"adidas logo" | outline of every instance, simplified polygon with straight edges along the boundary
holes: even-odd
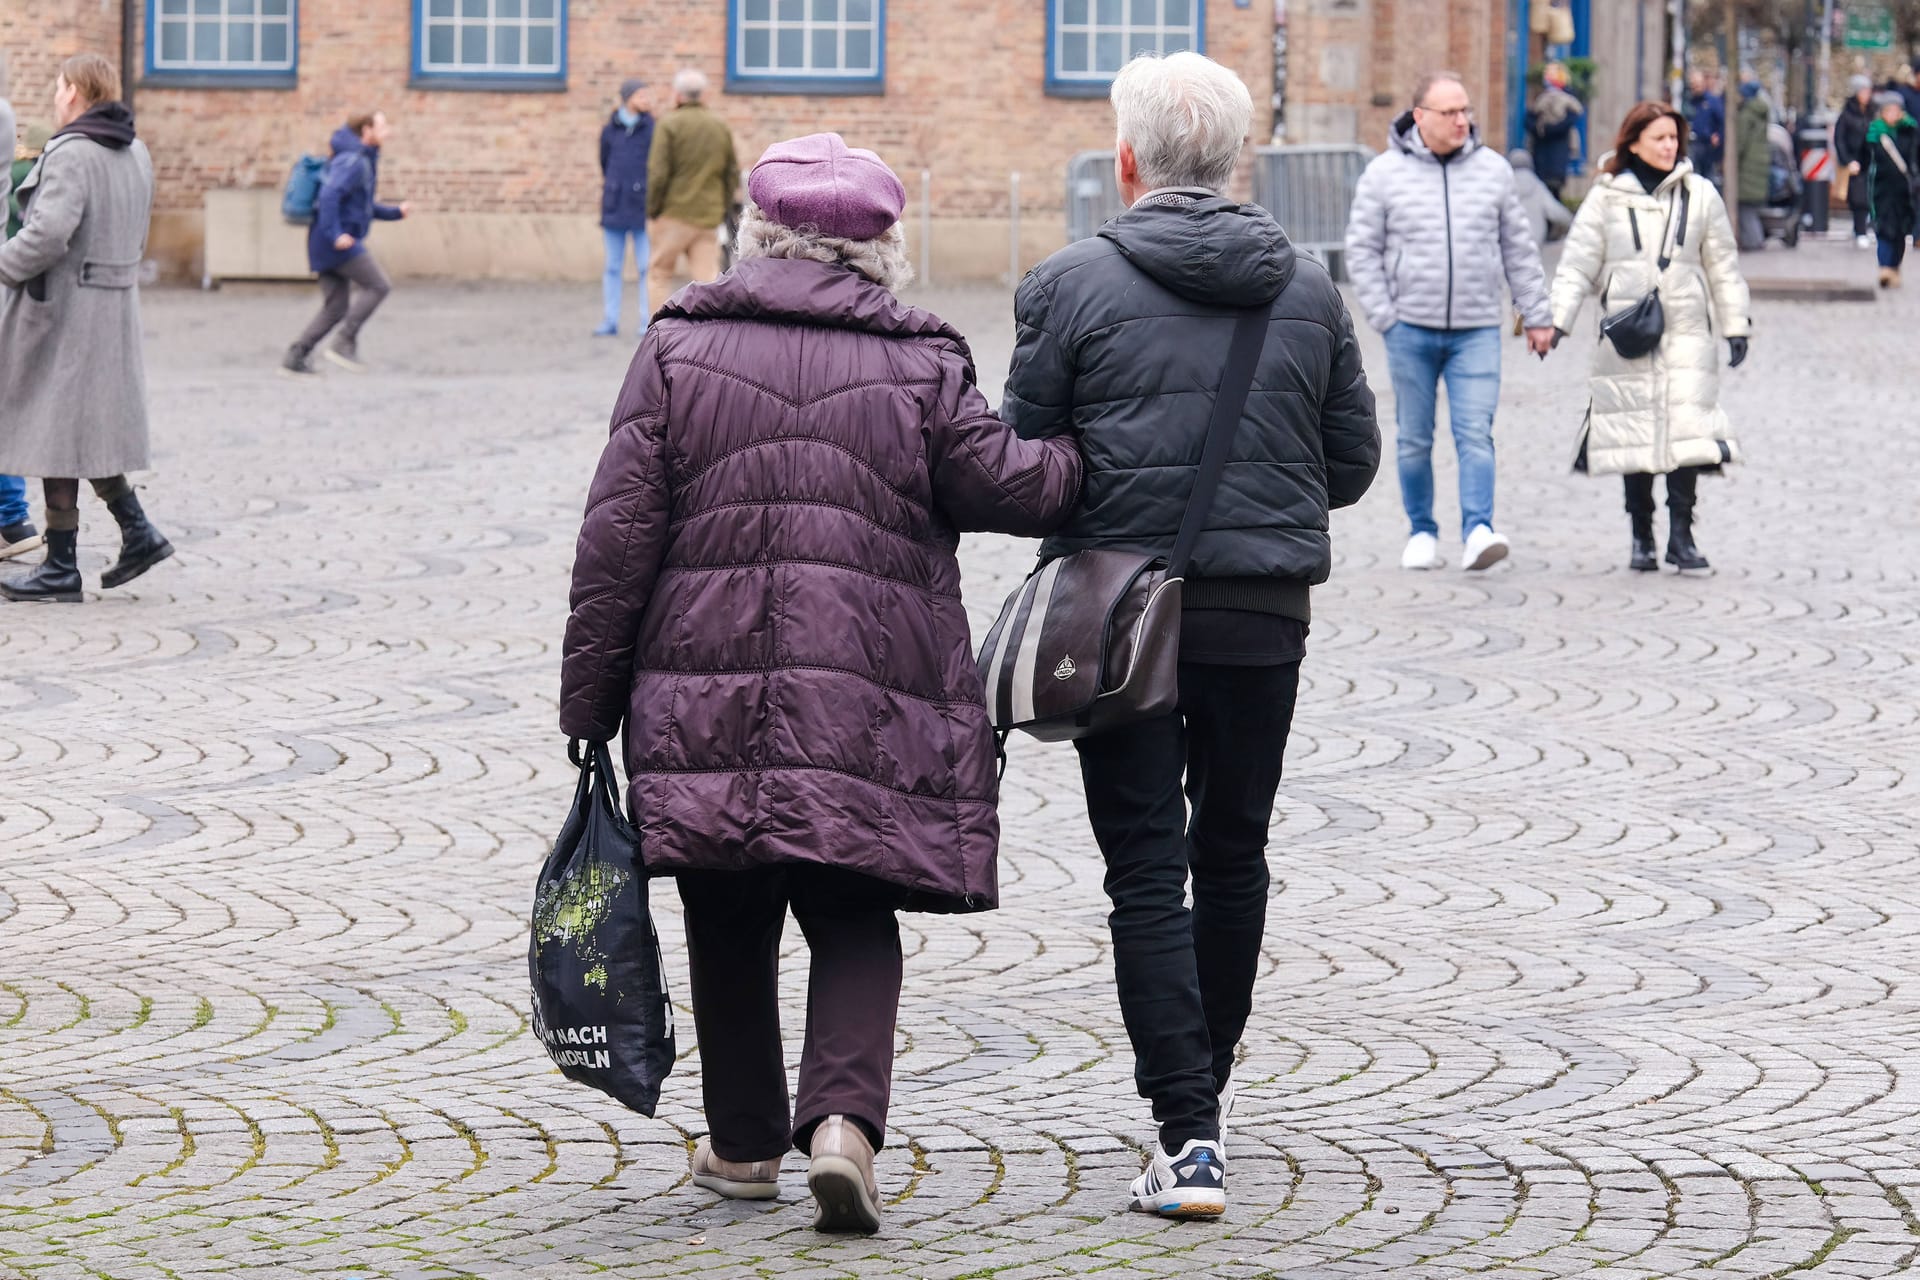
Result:
[[[1077,668],[1070,656],[1064,656],[1058,666],[1054,669],[1053,674],[1057,680],[1064,681],[1071,679],[1077,672]]]

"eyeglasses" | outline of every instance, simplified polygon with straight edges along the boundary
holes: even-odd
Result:
[[[1418,108],[1423,112],[1440,117],[1449,121],[1472,121],[1475,117],[1475,109],[1470,106],[1449,110],[1439,110],[1427,107]]]

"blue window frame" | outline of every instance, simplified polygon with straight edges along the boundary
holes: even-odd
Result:
[[[739,93],[871,94],[885,93],[885,0],[729,0],[728,91]]]
[[[1130,59],[1143,53],[1165,54],[1183,50],[1204,52],[1204,0],[1048,0],[1047,92],[1059,96],[1105,96],[1119,71]]]
[[[554,91],[565,89],[567,70],[567,0],[413,0],[412,82],[415,88]]]
[[[297,79],[298,31],[298,0],[149,0],[146,6],[144,81],[157,86],[247,88],[293,86]]]

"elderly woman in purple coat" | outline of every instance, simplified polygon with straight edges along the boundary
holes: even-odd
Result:
[[[995,752],[961,598],[955,547],[965,529],[1042,536],[1063,520],[1077,499],[1082,466],[1070,440],[1021,441],[992,414],[978,389],[967,343],[941,319],[894,296],[910,275],[899,226],[905,190],[879,157],[823,133],[773,146],[750,173],[739,264],[719,281],[682,288],[650,325],[621,391],[578,541],[563,667],[561,727],[570,737],[604,741],[623,730],[631,809],[649,872],[676,876],[683,901],[708,1132],[693,1154],[693,1182],[730,1198],[772,1198],[787,1147],[808,1153],[817,1229],[874,1232],[881,1223],[872,1159],[885,1133],[902,962],[896,910],[975,912],[997,905]],[[776,987],[779,938],[790,907],[812,952],[804,1050],[790,1112]]]

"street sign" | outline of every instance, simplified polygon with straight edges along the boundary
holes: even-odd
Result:
[[[1894,43],[1894,25],[1891,11],[1880,5],[1862,2],[1849,5],[1845,17],[1844,47],[1851,49],[1869,51],[1881,51],[1891,49]]]
[[[1810,149],[1802,155],[1800,165],[1802,176],[1807,182],[1831,182],[1834,172],[1833,153],[1823,147],[1819,149]]]

